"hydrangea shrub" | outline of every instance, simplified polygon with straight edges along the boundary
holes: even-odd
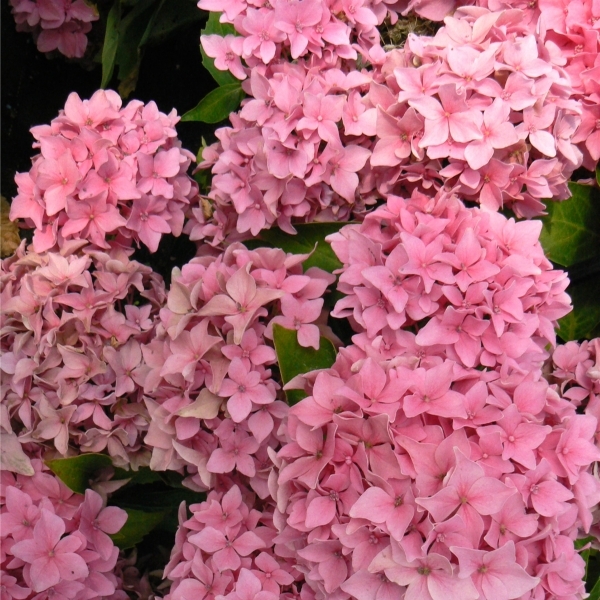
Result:
[[[600,487],[600,339],[557,340],[559,323],[572,309],[568,276],[547,258],[540,242],[546,200],[571,205],[569,179],[598,163],[598,34],[593,3],[409,2],[314,0],[265,2],[200,0],[199,8],[221,14],[222,31],[201,37],[206,62],[225,84],[247,95],[197,165],[204,190],[187,173],[195,155],[182,148],[174,129],[179,117],[135,100],[123,107],[119,94],[103,89],[84,101],[73,92],[56,120],[32,129],[38,151],[28,173],[19,173],[10,215],[34,232],[0,268],[2,486],[0,493],[2,594],[20,600],[60,596],[70,600],[162,596],[167,600],[318,599],[520,600],[583,599],[589,546],[598,547]],[[135,257],[141,243],[155,253],[163,236],[183,234],[196,242],[197,256],[173,271],[170,284]],[[150,530],[175,530],[174,545],[154,572],[123,552],[137,545],[141,553]],[[386,44],[379,32],[413,14],[438,22],[435,33],[409,36],[401,46]]]

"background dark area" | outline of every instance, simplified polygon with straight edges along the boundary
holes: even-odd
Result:
[[[10,201],[16,194],[15,173],[29,170],[32,156],[38,152],[31,147],[34,140],[29,131],[32,126],[49,123],[64,105],[69,93],[75,90],[83,100],[89,98],[100,86],[102,73],[100,64],[93,61],[104,35],[102,22],[95,22],[89,35],[92,59],[86,61],[70,60],[59,54],[50,58],[38,51],[30,33],[17,32],[8,0],[2,0],[1,45],[2,60],[1,95],[2,105],[1,150],[1,194]],[[147,102],[154,100],[162,112],[169,113],[174,107],[180,116],[195,106],[216,84],[202,65],[199,47],[200,30],[204,25],[205,19],[178,29],[175,34],[156,45],[150,45],[145,48],[136,89],[124,103],[134,98]],[[184,265],[195,253],[195,246],[185,237],[164,236],[156,255],[150,255],[145,248],[138,250],[134,258],[151,266],[169,282],[172,267]],[[214,126],[195,122],[187,122],[176,125],[183,147],[196,154],[201,145],[201,137],[214,142]],[[116,89],[118,81],[113,76],[112,87]]]

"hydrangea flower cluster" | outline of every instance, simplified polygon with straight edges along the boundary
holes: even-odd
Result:
[[[241,444],[231,452],[231,473],[213,480],[208,502],[193,507],[191,520],[181,514],[178,540],[165,574],[173,583],[169,600],[182,600],[192,594],[208,598],[295,597],[369,600],[390,597],[442,599],[582,597],[584,564],[573,544],[580,531],[589,532],[593,522],[592,510],[600,499],[600,484],[589,469],[600,458],[598,418],[590,401],[584,415],[577,412],[594,375],[593,353],[568,350],[566,383],[585,374],[586,392],[570,391],[549,375],[550,356],[545,347],[555,344],[555,321],[570,310],[565,273],[553,270],[539,243],[539,222],[516,222],[497,213],[466,207],[454,196],[443,192],[431,199],[416,190],[409,200],[391,196],[360,225],[348,225],[328,239],[343,265],[337,288],[346,296],[337,303],[332,315],[349,318],[356,331],[353,345],[341,349],[334,367],[295,380],[311,395],[290,409],[277,428],[279,441],[271,444],[261,470],[268,475],[268,493],[238,477],[247,467]],[[193,309],[194,285],[176,292],[183,301],[172,322],[176,327]],[[268,588],[260,559],[279,566],[277,586]],[[216,455],[187,452],[187,457],[208,470]],[[242,498],[248,506],[261,507],[248,528]],[[219,279],[201,270],[196,277],[204,283]],[[207,396],[197,410],[211,408]],[[555,362],[566,351],[561,347],[554,352]],[[246,256],[238,265],[256,262]]]
[[[574,342],[569,342],[556,348],[552,355],[551,380],[559,385],[561,394],[581,410],[583,408],[586,414],[592,415],[600,420],[600,337],[596,339],[580,343]]]
[[[379,33],[376,26],[382,23],[388,12],[395,15],[394,2],[387,1],[374,3],[369,0],[325,0],[294,1],[280,0],[261,4],[244,0],[200,0],[197,7],[208,11],[222,13],[221,22],[232,23],[238,35],[208,35],[202,37],[202,44],[208,56],[215,58],[215,67],[224,70],[229,70],[239,79],[245,79],[249,71],[264,70],[265,65],[282,60],[324,58],[330,56],[335,58],[352,59],[357,58],[357,50],[368,52],[371,47],[379,42]]]
[[[322,220],[348,220],[364,213],[367,204],[374,204],[374,199],[357,197],[359,174],[368,161],[370,150],[352,141],[364,138],[363,132],[373,135],[375,128],[375,110],[365,111],[357,89],[369,82],[369,77],[360,73],[348,74],[336,66],[318,61],[314,65],[299,60],[296,64],[283,63],[269,66],[264,74],[255,69],[250,76],[253,98],[246,101],[239,115],[231,114],[232,127],[219,128],[216,133],[220,141],[204,150],[201,168],[212,166],[213,180],[208,196],[212,203],[213,215],[208,221],[201,209],[195,209],[186,230],[192,240],[208,239],[214,246],[226,240],[257,235],[261,230],[276,225],[288,232],[295,233],[292,222]],[[338,129],[343,120],[346,128]]]
[[[142,447],[142,437],[148,426],[149,417],[142,399],[144,380],[142,368],[142,346],[153,337],[159,310],[166,298],[163,280],[148,267],[130,259],[122,248],[78,251],[84,242],[65,242],[61,252],[27,253],[23,244],[14,256],[3,261],[1,269],[1,345],[3,354],[0,374],[2,383],[1,426],[3,431],[17,435],[19,442],[29,448],[45,447],[64,457],[73,447],[85,452],[108,452],[116,465],[137,467],[149,463],[149,452]]]
[[[3,592],[11,598],[126,599],[127,575],[140,579],[130,560],[120,559],[109,537],[123,526],[124,512],[104,505],[98,492],[74,495],[45,470],[42,460],[92,451],[110,455],[116,466],[178,472],[206,501],[179,508],[179,529],[164,577],[172,584],[164,600],[351,600],[417,599],[422,600],[581,600],[585,565],[574,543],[584,533],[598,533],[600,485],[600,340],[556,346],[556,322],[571,310],[566,273],[553,269],[539,242],[541,222],[509,219],[498,211],[508,206],[521,218],[542,213],[542,198],[567,199],[567,180],[578,167],[594,168],[600,156],[597,11],[590,1],[540,0],[538,7],[518,1],[388,0],[200,0],[200,8],[219,12],[239,35],[205,36],[201,42],[217,68],[233,73],[249,96],[205,151],[200,168],[212,169],[212,187],[200,204],[197,185],[185,174],[194,157],[180,146],[174,127],[177,117],[135,100],[124,107],[115,92],[100,91],[87,101],[72,93],[58,118],[33,130],[39,152],[29,173],[17,174],[18,192],[10,213],[35,229],[31,247],[23,245],[0,268],[1,403],[2,471],[1,503]],[[294,235],[296,222],[358,220],[326,238],[343,266],[334,275],[304,264],[308,256],[241,243],[272,226]],[[163,233],[184,233],[199,242],[197,256],[173,274],[169,291],[152,269],[132,260],[134,242],[156,251]],[[287,379],[275,349],[279,326],[295,332],[299,352],[332,342],[339,351],[332,367]],[[444,22],[433,36],[410,35],[401,48],[383,47],[378,28],[410,12]],[[335,337],[329,318],[347,319],[355,335]],[[291,408],[285,401],[283,384],[309,395]],[[330,314],[325,299],[336,279],[339,298]]]
[[[570,194],[566,184],[573,171],[582,164],[582,152],[572,141],[581,121],[579,103],[572,98],[574,91],[564,71],[553,61],[549,42],[523,25],[523,15],[517,11],[471,11],[445,18],[445,24],[433,38],[410,36],[403,49],[390,52],[381,70],[384,87],[371,88],[367,97],[378,108],[377,141],[370,161],[380,182],[377,187],[384,194],[404,178],[429,177],[429,185],[457,189],[463,197],[494,211],[509,205],[519,216],[538,216],[544,211],[543,198],[566,199]]]
[[[34,474],[30,476],[1,472],[0,481],[0,538],[2,545],[0,564],[2,598],[7,600],[46,599],[92,600],[106,598],[113,600],[127,600],[128,596],[122,588],[122,580],[113,573],[120,553],[109,536],[118,532],[127,520],[127,512],[115,506],[106,507],[98,493],[89,488],[84,495],[74,493],[48,471],[40,459],[33,461]]]
[[[599,92],[598,77],[600,41],[598,37],[598,21],[600,17],[600,11],[594,2],[587,0],[541,0],[535,3],[527,2],[496,0],[477,0],[474,4],[494,11],[519,9],[522,13],[523,22],[531,34],[540,35],[552,63],[565,71],[573,89],[571,97],[577,101],[582,112],[581,123],[572,139],[583,153],[583,164],[589,170],[593,171],[600,157]],[[458,6],[472,3],[459,1]],[[457,16],[464,14],[459,9]]]
[[[83,0],[78,0],[66,2],[62,0],[10,0],[13,14],[19,31],[31,32],[36,40],[38,50],[42,52],[49,52],[57,50],[68,58],[82,58],[87,46],[87,34],[91,29],[91,23],[99,19],[98,11],[94,5]]]
[[[578,387],[565,391],[572,370],[583,371],[588,388],[598,383],[590,353],[557,348],[553,360],[565,365],[564,386],[550,385],[542,376],[542,363],[549,358],[543,347],[554,343],[553,320],[569,310],[562,273],[552,271],[539,246],[536,223],[516,223],[498,214],[467,208],[445,196],[427,200],[418,194],[409,201],[389,198],[387,205],[370,214],[361,226],[346,226],[330,240],[343,265],[339,288],[349,295],[338,302],[333,314],[350,312],[359,333],[352,339],[356,344],[341,349],[334,367],[305,378],[311,395],[290,409],[286,427],[288,443],[278,452],[277,508],[286,519],[277,537],[300,557],[298,567],[317,598],[339,597],[363,600],[389,596],[442,599],[581,597],[584,563],[573,546],[579,530],[590,532],[593,508],[600,499],[600,482],[588,470],[599,459],[597,402],[588,404],[584,415],[575,411],[582,398]]]
[[[293,584],[300,574],[295,568],[295,557],[289,553],[282,555],[274,552],[277,531],[272,520],[275,506],[271,500],[261,503],[260,511],[248,506],[256,506],[256,497],[246,489],[243,496],[240,487],[235,485],[226,492],[211,491],[204,503],[189,506],[193,516],[188,520],[184,509],[180,513],[180,526],[170,562],[165,569],[164,575],[174,582],[165,600],[183,600],[191,597],[209,600],[224,598],[231,600],[272,600],[299,597]]]
[[[600,501],[600,483],[588,470],[600,457],[595,441],[597,418],[587,414],[577,414],[574,403],[560,394],[559,388],[525,371],[506,378],[500,372],[465,369],[452,360],[425,354],[420,358],[406,343],[405,354],[415,356],[412,364],[355,346],[342,349],[333,369],[317,374],[311,396],[290,409],[287,432],[291,442],[279,452],[278,507],[285,516],[285,526],[278,536],[299,558],[298,567],[317,598],[355,598],[359,600],[388,597],[450,599],[583,597],[584,562],[573,546],[579,530],[590,531],[593,507]]]
[[[600,423],[600,337],[589,341],[584,341],[580,344],[576,342],[571,342],[557,347],[552,356],[551,379],[559,385],[562,395],[578,407],[579,413],[583,409],[585,413],[595,417]],[[600,540],[600,526],[599,509],[598,504],[595,508],[594,519],[591,534],[596,540]],[[597,447],[600,447],[600,433],[597,429],[595,442]],[[594,547],[598,548],[598,542],[594,541]],[[598,475],[597,467],[594,474]]]
[[[332,311],[333,316],[350,318],[360,333],[361,345],[366,350],[371,343],[389,358],[403,359],[399,348],[407,346],[428,356],[447,358],[466,368],[501,367],[507,376],[514,371],[537,371],[548,357],[545,346],[556,343],[555,330],[556,320],[571,311],[570,300],[565,291],[568,281],[564,272],[553,270],[538,241],[541,225],[539,221],[514,221],[498,213],[466,208],[456,197],[441,193],[432,199],[416,191],[409,200],[390,196],[386,205],[369,214],[361,225],[348,225],[328,238],[334,250],[344,265],[337,289],[345,294]]]
[[[240,244],[234,244],[218,256],[197,257],[174,275],[165,306],[161,311],[156,336],[142,348],[145,363],[140,374],[144,382],[145,401],[152,419],[144,443],[153,448],[151,468],[158,470],[187,468],[191,476],[190,485],[199,490],[214,489],[221,477],[240,476],[262,499],[269,495],[267,484],[269,460],[266,450],[281,443],[278,431],[288,406],[281,401],[282,393],[270,367],[276,363],[276,355],[269,341],[274,323],[297,331],[298,342],[305,347],[319,348],[319,326],[325,289],[335,280],[333,276],[315,267],[303,273],[301,264],[307,255],[287,255],[281,250],[260,248],[251,252]]]
[[[16,174],[18,193],[11,206],[11,219],[21,218],[35,230],[33,245],[36,253],[63,246],[66,240],[86,240],[101,248],[110,248],[108,237],[118,235],[118,242],[125,246],[142,242],[154,253],[164,233],[180,235],[188,205],[198,199],[197,184],[185,173],[195,157],[189,151],[182,149],[174,127],[179,120],[174,109],[168,116],[160,112],[153,101],[147,104],[134,100],[122,108],[120,95],[110,90],[99,90],[88,100],[81,100],[76,93],[70,94],[63,111],[49,124],[31,129],[41,153],[33,158],[33,166],[29,172]]]
[[[544,212],[543,198],[566,199],[570,194],[566,182],[581,164],[592,170],[600,157],[596,74],[598,58],[597,32],[587,24],[583,7],[568,34],[559,34],[565,28],[551,19],[547,27],[538,10],[500,6],[460,8],[433,37],[410,35],[403,48],[384,52],[377,29],[363,36],[366,23],[353,22],[347,15],[371,12],[373,24],[382,22],[382,15],[372,5],[344,4],[346,19],[359,33],[353,47],[362,55],[360,59],[334,48],[328,52],[309,49],[313,26],[303,22],[322,12],[288,2],[256,8],[204,0],[199,6],[211,10],[223,10],[222,21],[233,23],[239,36],[204,35],[201,42],[218,69],[229,70],[241,80],[248,96],[239,112],[230,116],[232,126],[217,130],[218,143],[205,149],[200,168],[211,168],[214,177],[209,195],[215,211],[210,219],[198,208],[187,230],[191,238],[217,244],[225,238],[239,239],[275,225],[293,233],[293,222],[360,218],[379,198],[446,187],[492,211],[509,206],[520,216],[538,216]],[[295,19],[305,45],[296,54],[285,25],[288,14],[303,14]],[[562,49],[586,32],[590,32],[585,50]],[[289,46],[296,61],[291,64],[281,52]],[[450,3],[438,3],[439,15],[444,17]],[[327,3],[316,3],[328,15]],[[583,53],[581,61],[569,58]]]

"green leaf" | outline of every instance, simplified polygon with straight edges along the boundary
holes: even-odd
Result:
[[[583,547],[588,545],[596,539],[592,536],[585,537],[587,538],[578,539],[574,541],[574,546],[576,550],[581,550]],[[592,551],[590,547],[589,547],[579,553],[582,558],[585,562],[585,571],[586,575],[583,579],[587,579],[587,574],[590,557]]]
[[[321,336],[319,351],[311,347],[305,349],[297,342],[297,331],[289,330],[275,323],[273,327],[273,338],[282,380],[284,384],[300,374],[304,374],[314,370],[328,368],[335,362],[336,351],[331,341]],[[286,395],[290,406],[307,396],[302,390],[287,390]]]
[[[196,492],[185,487],[181,484],[183,477],[177,473],[165,472],[158,473],[151,471],[157,478],[151,478],[147,473],[145,479],[150,483],[144,483],[142,478],[135,478],[128,484],[111,495],[109,504],[129,510],[152,514],[159,513],[164,517],[156,525],[156,529],[174,534],[178,527],[178,510],[182,500],[188,505],[199,503],[207,499],[205,494]]]
[[[600,580],[600,552],[595,549],[590,549],[590,551],[586,567],[586,588],[588,592],[593,592],[592,588],[594,585],[597,587]],[[599,596],[599,591],[596,589],[597,599]]]
[[[118,90],[121,96],[125,98],[134,90],[137,82],[142,54],[142,41],[147,39],[155,19],[162,6],[163,0],[138,0],[134,7],[121,19],[119,30],[119,41],[115,61],[118,66],[118,76],[120,83]]]
[[[162,512],[146,512],[138,510],[126,508],[128,518],[122,529],[117,533],[110,536],[114,542],[121,550],[131,548],[138,544],[142,539],[162,522],[166,513]]]
[[[559,320],[558,336],[564,341],[591,339],[595,336],[596,330],[600,324],[600,277],[592,277],[571,283],[567,290],[571,297],[574,308],[572,312]]]
[[[205,28],[201,30],[201,34],[204,35],[216,34],[223,37],[230,34],[237,35],[237,34],[233,25],[228,23],[221,23],[220,18],[222,13],[210,12]]]
[[[141,39],[139,45],[140,47],[144,46],[147,42],[154,28],[154,25],[165,3],[165,0],[159,0],[158,6],[157,6],[149,19]]]
[[[160,472],[153,471],[148,467],[141,467],[136,471],[127,469],[117,468],[114,469],[114,474],[112,478],[114,480],[130,479],[126,486],[130,486],[134,484],[144,484],[158,482],[163,480]]]
[[[186,113],[181,118],[182,121],[199,121],[212,124],[221,122],[227,118],[229,114],[237,109],[245,95],[239,82],[224,85],[210,92],[203,98],[197,106]]]
[[[101,454],[89,453],[67,458],[51,460],[46,463],[51,470],[73,491],[79,493],[84,494],[89,485],[89,481],[93,479],[95,475],[100,469],[112,466],[112,462],[109,456]]]
[[[121,18],[121,0],[116,0],[108,14],[106,25],[106,29],[102,52],[102,74],[101,87],[106,89],[112,77],[114,69],[116,56],[119,40],[119,29]]]
[[[161,42],[182,28],[204,19],[205,13],[197,8],[197,0],[170,0],[163,5],[153,25],[152,31],[147,39],[147,44],[153,44]]]
[[[129,508],[146,512],[167,512],[172,510],[176,513],[178,508],[183,500],[188,504],[192,504],[201,502],[205,499],[205,495],[186,488],[169,488],[146,484],[144,485],[136,485],[118,490],[111,497],[110,504],[116,505],[123,508]]]
[[[339,222],[325,222],[294,225],[297,231],[297,235],[291,235],[277,228],[266,230],[260,233],[259,239],[263,244],[255,242],[251,246],[258,246],[266,244],[272,247],[280,248],[289,253],[302,254],[312,253],[310,257],[303,263],[304,271],[315,265],[329,272],[331,272],[342,267],[341,263],[328,242],[325,241],[325,237],[338,231],[349,223]]]
[[[598,189],[591,186],[570,182],[569,187],[572,193],[572,198],[561,202],[550,201],[546,204],[548,215],[543,218],[543,227],[540,240],[548,258],[559,265],[567,267],[581,261],[594,258],[600,260],[600,193]]]
[[[596,181],[600,186],[600,165],[596,167]]]
[[[133,3],[133,7],[122,20],[121,23],[122,31],[126,30],[129,27],[137,20],[142,16],[145,11],[152,7],[158,0],[137,0]],[[146,19],[143,19],[145,25],[145,23]]]
[[[600,579],[598,579],[595,584],[590,593],[588,600],[600,600]]]

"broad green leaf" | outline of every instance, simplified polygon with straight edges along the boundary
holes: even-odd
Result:
[[[205,495],[183,487],[173,488],[161,483],[160,485],[151,484],[127,486],[114,493],[111,497],[111,504],[124,508],[129,508],[146,512],[166,512],[173,510],[175,513],[183,500],[188,504],[192,504],[201,502],[205,500]]]
[[[572,312],[559,320],[558,336],[564,341],[590,339],[595,336],[596,330],[600,324],[600,277],[596,276],[571,283],[567,290],[571,297],[574,308]]]
[[[106,29],[102,52],[102,74],[101,87],[106,89],[112,77],[114,69],[116,56],[119,40],[119,30],[121,19],[121,0],[116,0],[108,14],[106,25]]]
[[[132,3],[133,7],[121,21],[122,31],[123,31],[132,25],[134,21],[138,20],[141,15],[160,0],[137,0]]]
[[[600,184],[600,165],[596,167],[596,180],[599,186]]]
[[[600,579],[598,579],[595,584],[590,593],[588,600],[600,600]]]
[[[211,75],[216,82],[221,86],[238,82],[240,81],[232,75],[229,71],[224,71],[217,69],[214,65],[214,58],[208,57],[202,47],[199,48],[202,56],[202,64]]]
[[[289,330],[275,323],[273,327],[273,338],[282,380],[284,384],[300,374],[304,374],[314,370],[328,368],[335,362],[336,351],[331,341],[321,336],[319,351],[311,347],[305,349],[297,342],[297,331]],[[286,396],[290,405],[295,404],[307,395],[301,390],[287,390]]]
[[[153,471],[148,467],[141,467],[136,471],[119,468],[115,468],[114,471],[113,480],[118,480],[129,479],[128,486],[158,482],[162,481],[162,473]]]
[[[201,30],[201,34],[204,35],[216,34],[223,37],[229,34],[237,35],[234,26],[228,23],[221,23],[220,18],[222,13],[210,12],[205,28]]]
[[[547,203],[548,215],[543,218],[543,227],[540,240],[548,258],[559,265],[567,267],[585,260],[595,258],[600,260],[600,192],[594,187],[571,182],[569,185],[573,198],[560,202],[551,201]]]
[[[600,583],[600,552],[595,549],[590,549],[586,567],[586,588],[588,592],[592,592],[595,590],[596,596],[596,600],[600,597],[600,590],[597,588]],[[595,596],[592,594],[591,598]]]
[[[89,486],[90,481],[100,469],[112,466],[112,462],[109,456],[102,454],[90,453],[68,458],[49,460],[46,464],[72,491],[83,494]]]
[[[588,537],[580,539],[575,540],[574,545],[575,549],[578,550],[596,540],[593,536],[588,536]],[[591,549],[589,547],[579,553],[585,562],[585,571],[586,575],[583,579],[587,579],[587,571],[591,553]]]
[[[237,109],[245,95],[239,82],[224,85],[210,92],[203,98],[197,106],[183,115],[181,121],[199,121],[212,124],[221,122],[227,118],[229,114]]]
[[[154,10],[148,22],[141,39],[139,45],[140,47],[146,44],[153,30],[158,17],[165,3],[165,0],[159,0],[158,4]]]
[[[126,508],[128,518],[122,529],[117,533],[110,536],[115,544],[122,550],[134,547],[149,533],[159,525],[165,517],[166,512],[146,512],[138,510]]]
[[[178,509],[183,500],[188,506],[206,500],[205,494],[196,492],[185,487],[181,484],[183,477],[177,473],[165,472],[156,473],[151,471],[158,478],[156,479],[145,476],[149,483],[140,485],[141,479],[134,478],[129,484],[121,488],[111,495],[110,504],[129,510],[152,514],[161,513],[164,518],[156,525],[157,529],[175,534],[178,526]]]
[[[349,223],[339,222],[325,222],[294,225],[297,231],[297,235],[291,235],[277,228],[260,232],[259,240],[273,247],[280,248],[289,253],[302,254],[313,253],[303,264],[304,271],[313,266],[317,266],[329,272],[339,269],[342,265],[329,244],[325,241],[325,237],[338,231]],[[264,245],[256,242],[252,246]]]
[[[147,44],[153,44],[158,43],[164,40],[181,28],[187,26],[204,19],[205,13],[197,8],[197,0],[168,0],[168,2],[164,3],[153,25],[153,27],[147,39]]]
[[[119,30],[119,41],[115,61],[118,66],[118,77],[120,82],[118,90],[121,96],[125,99],[135,88],[139,72],[142,53],[142,40],[148,39],[149,31],[164,0],[138,0],[134,7],[124,16],[122,14]]]

